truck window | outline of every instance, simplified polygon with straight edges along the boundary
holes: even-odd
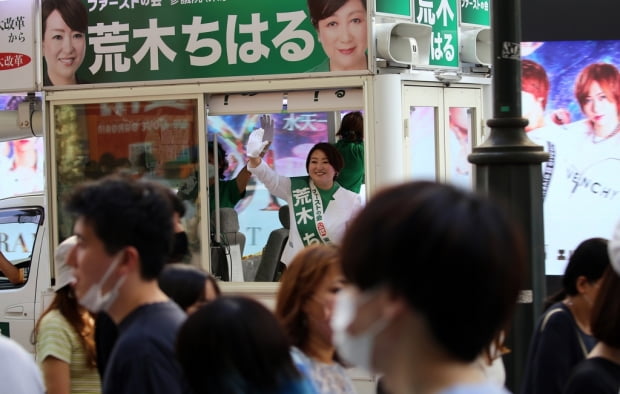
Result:
[[[0,210],[0,290],[22,287],[29,280],[33,250],[39,227],[42,222],[43,216],[43,212],[41,208],[28,208],[16,210]]]
[[[57,222],[58,238],[63,239],[72,234],[73,218],[63,210],[64,197],[78,184],[114,173],[159,182],[174,190],[185,206],[185,215],[181,221],[186,233],[189,256],[185,261],[208,269],[222,280],[235,282],[276,281],[276,274],[258,275],[270,234],[287,228],[280,218],[280,210],[287,212],[286,202],[271,194],[262,183],[251,176],[243,194],[236,180],[246,165],[245,144],[251,131],[261,126],[260,117],[268,114],[274,122],[274,141],[263,160],[279,174],[290,177],[306,175],[305,160],[310,147],[319,142],[336,143],[335,134],[345,113],[363,108],[362,89],[339,89],[287,93],[265,92],[258,97],[254,94],[218,94],[205,98],[206,110],[202,109],[200,98],[159,99],[136,101],[115,101],[53,105],[52,141],[55,157],[53,182],[57,191]],[[215,262],[227,268],[218,272]],[[283,105],[283,96],[291,102]],[[256,104],[261,108],[247,108]]]

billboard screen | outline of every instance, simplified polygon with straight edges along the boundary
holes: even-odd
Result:
[[[522,42],[522,99],[523,113],[530,123],[526,128],[530,139],[546,148],[551,160],[542,164],[544,204],[544,228],[547,275],[563,275],[565,267],[572,252],[581,241],[593,237],[610,238],[620,216],[620,94],[620,41]]]

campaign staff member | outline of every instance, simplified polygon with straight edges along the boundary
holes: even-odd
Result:
[[[43,0],[42,5],[42,49],[47,69],[44,75],[44,86],[51,86],[67,85],[83,83],[76,77],[76,72],[84,60],[86,49],[86,34],[88,27],[88,13],[86,8],[80,0]]]
[[[335,147],[327,143],[318,143],[311,148],[306,160],[308,176],[292,177],[278,176],[259,156],[269,142],[263,140],[264,129],[257,129],[250,134],[247,145],[248,170],[264,183],[270,193],[287,201],[292,224],[288,241],[282,256],[282,261],[286,266],[296,253],[308,245],[320,243],[337,243],[341,240],[349,222],[362,205],[360,196],[340,186],[335,180],[343,165],[342,157]]]
[[[322,63],[310,70],[312,72],[356,70],[364,70],[368,68],[366,53],[367,49],[367,21],[366,0],[308,0],[308,7],[312,23],[317,31],[319,40],[328,58]]]

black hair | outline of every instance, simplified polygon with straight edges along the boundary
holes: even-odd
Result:
[[[169,264],[164,267],[158,279],[161,290],[184,310],[198,301],[204,295],[206,282],[210,274],[196,267],[186,264],[178,263],[180,264]]]
[[[226,153],[220,144],[217,145],[218,157],[218,174],[220,179],[224,178],[224,173],[228,166],[228,162],[226,158]],[[212,155],[213,153],[213,146],[214,146],[213,142],[208,142],[208,155]]]
[[[42,22],[42,32],[45,33],[47,25],[47,19],[53,11],[58,10],[63,20],[72,30],[86,33],[88,28],[88,11],[82,1],[78,0],[43,0],[41,4]]]
[[[190,315],[180,329],[177,337],[176,354],[194,393],[252,393],[275,392],[286,382],[300,379],[300,374],[292,361],[286,336],[275,317],[265,306],[252,299],[240,296],[222,296]]]
[[[328,143],[322,142],[313,146],[308,153],[306,161],[306,169],[308,172],[311,156],[314,151],[319,150],[323,152],[326,156],[330,165],[333,167],[336,173],[334,179],[342,169],[344,166],[344,160],[341,153],[332,145]]]
[[[314,27],[318,29],[318,25],[319,21],[331,16],[350,0],[307,0],[308,9],[310,14],[310,20]],[[360,0],[365,9],[367,8],[366,0]]]
[[[525,267],[525,248],[522,234],[504,210],[485,197],[467,192],[450,185],[424,181],[405,183],[385,189],[374,196],[349,226],[342,243],[342,265],[346,278],[363,291],[384,285],[395,294],[404,298],[411,309],[424,317],[437,342],[447,353],[464,362],[471,362],[489,345],[498,332],[506,326],[514,310]]]
[[[75,216],[81,218],[92,227],[97,237],[101,239],[107,252],[111,255],[128,246],[134,246],[140,255],[141,267],[141,275],[143,279],[156,279],[168,258],[171,250],[173,238],[172,205],[165,187],[154,182],[136,180],[118,175],[111,175],[96,181],[81,184],[72,191],[66,202],[66,210]]]
[[[599,291],[593,305],[591,319],[591,327],[593,336],[600,341],[611,347],[620,348],[620,276],[615,272],[611,266],[608,266],[603,275]]]
[[[339,129],[336,135],[341,137],[345,141],[357,142],[361,142],[363,139],[364,128],[363,127],[363,114],[359,111],[354,111],[346,114],[343,118]]]
[[[571,255],[562,278],[562,288],[548,298],[545,302],[545,310],[554,303],[562,300],[567,296],[573,296],[578,294],[577,283],[579,277],[584,276],[588,282],[593,283],[602,277],[605,270],[610,264],[610,260],[607,249],[608,244],[608,240],[601,238],[591,238],[581,242]]]

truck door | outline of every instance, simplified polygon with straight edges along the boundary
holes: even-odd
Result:
[[[39,261],[43,244],[46,237],[44,223],[44,209],[40,206],[34,206],[11,204],[6,203],[13,199],[0,200],[0,251],[19,273],[19,278],[10,280],[4,272],[0,273],[0,330],[3,335],[13,338],[28,350],[34,352],[31,340],[36,317],[35,309],[37,289],[37,276],[39,269]]]

